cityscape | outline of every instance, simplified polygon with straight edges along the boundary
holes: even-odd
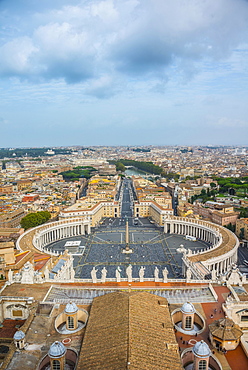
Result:
[[[248,88],[248,0],[41,0],[0,0],[0,370],[248,370],[248,123],[247,114]]]
[[[168,357],[173,363],[171,369],[188,369],[205,362],[212,369],[235,369],[235,356],[239,356],[243,369],[247,367],[248,243],[248,184],[247,147],[178,146],[76,147],[16,148],[0,149],[1,164],[0,191],[1,315],[1,362],[4,369],[16,369],[20,364],[26,369],[53,369],[54,363],[62,369],[90,369],[99,364],[104,368],[146,368],[135,364],[137,356],[149,369],[168,368]],[[130,358],[130,367],[122,358],[122,353],[150,337],[152,329],[157,346],[152,350],[144,348],[139,355],[134,353]],[[109,326],[109,319],[116,329],[132,334],[132,344],[116,336]],[[141,325],[141,334],[136,335],[135,325]],[[133,307],[127,322],[127,305]],[[144,314],[150,326],[142,322]],[[158,327],[158,321],[163,318],[164,323]],[[116,342],[110,348],[108,341]],[[162,354],[156,353],[162,345]],[[97,322],[104,317],[104,323]],[[99,332],[96,340],[94,333]],[[114,365],[109,365],[110,358]]]

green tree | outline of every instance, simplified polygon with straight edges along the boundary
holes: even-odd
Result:
[[[233,223],[229,223],[229,224],[225,226],[225,227],[233,232],[235,232],[236,226],[236,225],[231,224]]]
[[[240,231],[239,237],[240,239],[244,239],[244,228],[241,228]]]
[[[46,222],[51,218],[51,214],[47,211],[42,211],[34,213],[29,213],[29,214],[23,217],[20,223],[22,228],[23,228],[26,230],[32,227],[35,227],[42,224]]]
[[[116,171],[124,172],[126,169],[125,165],[123,163],[119,162],[117,162],[116,165]]]

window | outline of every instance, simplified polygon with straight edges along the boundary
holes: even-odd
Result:
[[[16,317],[22,317],[22,310],[13,310],[12,313],[13,316]]]
[[[248,316],[246,315],[242,315],[241,317],[241,321],[248,321]]]
[[[53,360],[52,366],[52,370],[60,370],[60,362],[57,360]]]
[[[191,316],[188,316],[186,317],[185,326],[186,329],[191,329],[192,325],[192,317]]]
[[[200,359],[199,364],[198,370],[206,370],[207,368],[207,361],[205,360],[201,360]]]
[[[70,316],[68,318],[68,328],[70,329],[74,329],[74,318]]]

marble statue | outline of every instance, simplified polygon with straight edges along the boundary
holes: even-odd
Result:
[[[24,266],[21,271],[21,283],[24,284],[33,284],[34,282],[34,268],[32,264],[29,261],[25,263]]]
[[[128,278],[128,282],[132,282],[132,265],[131,267],[130,263],[126,269],[126,274]]]
[[[101,271],[101,282],[104,283],[106,282],[107,270],[104,266],[103,269]]]
[[[217,278],[217,274],[216,270],[212,270],[211,276],[213,281],[214,279],[214,282]]]
[[[159,280],[159,270],[157,266],[156,265],[154,272],[155,283],[156,282],[160,281]]]
[[[46,265],[44,273],[45,279],[46,281],[49,280],[49,271],[47,266]]]
[[[186,271],[186,280],[188,281],[192,280],[191,279],[192,274],[190,269],[188,268]]]
[[[11,284],[13,281],[13,271],[10,269],[8,272],[8,280]]]
[[[41,272],[37,272],[39,271],[35,272],[34,278],[34,282],[37,283],[43,283],[42,275]]]
[[[140,282],[144,282],[144,279],[145,267],[141,266],[140,271],[139,269],[139,274]]]
[[[71,269],[71,276],[70,276],[72,281],[74,281],[75,275],[75,271],[73,267]]]
[[[166,283],[167,283],[168,279],[168,271],[166,267],[162,270],[163,276],[163,282]]]
[[[97,278],[96,274],[98,270],[94,267],[96,266],[94,266],[91,272],[91,276],[93,283],[97,283]]]

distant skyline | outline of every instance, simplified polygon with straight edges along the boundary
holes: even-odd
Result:
[[[248,0],[108,0],[104,1],[92,0],[52,0],[0,0],[0,147],[26,147],[116,145],[226,145],[247,146],[248,132]]]

